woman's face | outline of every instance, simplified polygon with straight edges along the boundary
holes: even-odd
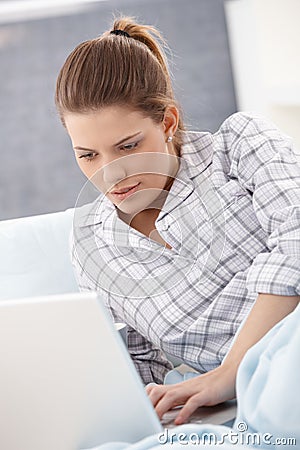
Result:
[[[169,190],[178,169],[178,160],[172,143],[167,143],[168,136],[173,136],[177,128],[178,114],[176,108],[169,109],[165,115],[164,121],[158,124],[138,111],[118,106],[112,106],[103,108],[95,112],[83,113],[67,113],[64,118],[67,130],[70,136],[78,165],[87,178],[103,192],[111,202],[126,214],[135,214],[147,208],[155,207],[155,203],[161,198],[163,193]]]

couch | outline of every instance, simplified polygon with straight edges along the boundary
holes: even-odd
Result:
[[[68,209],[64,211],[10,220],[0,221],[0,300],[72,292],[78,291],[77,285],[71,263],[68,246],[69,237],[74,213],[74,209]]]

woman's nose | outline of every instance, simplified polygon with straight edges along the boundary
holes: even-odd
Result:
[[[103,166],[102,169],[103,180],[108,189],[122,180],[127,177],[126,172],[126,170],[123,163],[117,159],[112,161],[111,161]]]

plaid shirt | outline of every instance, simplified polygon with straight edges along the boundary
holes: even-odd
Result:
[[[300,166],[288,137],[284,135],[272,124],[258,117],[243,113],[237,113],[226,119],[217,133],[186,132],[182,150],[180,167],[162,210],[156,220],[156,229],[172,249],[167,248],[143,235],[120,220],[113,204],[102,193],[95,202],[76,209],[72,237],[72,259],[80,290],[97,290],[115,320],[128,323],[128,350],[144,382],[161,382],[170,365],[164,354],[172,355],[202,373],[214,368],[221,363],[242,320],[249,312],[258,294],[300,295]]]

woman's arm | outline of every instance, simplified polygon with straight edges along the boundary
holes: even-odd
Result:
[[[229,353],[221,366],[203,375],[173,386],[149,387],[148,393],[160,416],[169,409],[177,405],[185,405],[179,413],[176,422],[178,424],[183,423],[198,406],[216,404],[235,397],[235,381],[238,367],[246,351],[262,338],[274,325],[295,309],[299,301],[300,286],[299,279],[300,243],[300,165],[290,139],[283,134],[270,122],[244,113],[236,113],[225,121],[215,137],[216,150],[225,155],[227,159],[224,164],[228,167],[228,176],[238,180],[242,187],[253,193],[253,207],[260,225],[268,235],[267,244],[269,251],[257,255],[249,269],[247,277],[247,289],[252,292],[260,293]]]
[[[200,376],[175,385],[161,386],[151,386],[147,387],[147,392],[160,418],[167,411],[176,406],[184,404],[175,421],[177,425],[184,423],[195,410],[201,406],[211,406],[225,401],[235,397],[235,384],[237,371],[240,363],[247,350],[257,342],[277,323],[295,309],[300,300],[300,296],[282,296],[266,294],[259,294],[257,299],[251,311],[233,345],[222,365],[215,369]]]

